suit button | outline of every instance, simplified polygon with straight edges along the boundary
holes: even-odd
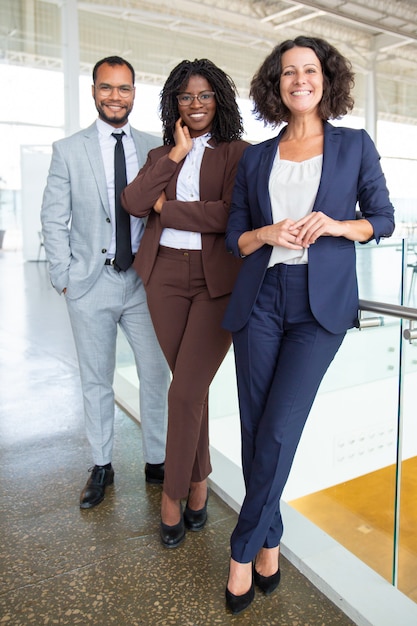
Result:
[[[107,217],[106,220],[107,223],[111,223],[109,222],[111,221],[109,217]]]
[[[103,254],[107,252],[107,251],[108,250],[103,248],[101,251]]]

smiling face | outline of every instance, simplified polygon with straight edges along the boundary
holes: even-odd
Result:
[[[280,92],[282,100],[292,114],[304,114],[316,111],[323,95],[323,74],[320,61],[315,53],[312,49],[303,47],[295,47],[283,53],[281,61],[282,67],[282,71],[280,81]]]
[[[216,111],[216,102],[215,97],[211,102],[205,103],[201,103],[197,98],[193,98],[191,104],[187,106],[179,106],[179,114],[185,125],[188,127],[191,137],[197,137],[205,134],[211,131],[212,125]],[[199,75],[192,75],[185,86],[181,89],[181,93],[185,93],[196,96],[204,92],[211,92],[212,88],[209,82],[203,77]]]
[[[99,116],[99,118],[116,128],[123,126],[126,122],[133,107],[135,92],[132,74],[129,68],[125,65],[109,65],[105,63],[98,67],[95,83],[92,87],[92,93]],[[121,87],[126,89],[116,89]]]

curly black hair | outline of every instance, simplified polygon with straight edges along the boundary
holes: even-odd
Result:
[[[241,138],[243,131],[243,123],[236,100],[237,91],[234,82],[227,74],[208,59],[195,59],[194,61],[184,60],[177,65],[170,73],[160,94],[160,115],[163,126],[163,140],[165,145],[174,145],[174,136],[175,124],[180,115],[176,96],[185,89],[191,76],[197,75],[206,79],[215,93],[216,103],[216,111],[211,130],[212,138],[217,142],[230,142]]]
[[[253,111],[258,119],[262,120],[267,124],[277,125],[288,120],[290,116],[290,112],[283,102],[280,93],[280,82],[282,70],[282,54],[296,46],[313,49],[321,64],[323,75],[323,95],[318,108],[319,114],[322,120],[337,119],[349,112],[354,107],[354,101],[350,93],[354,85],[354,75],[350,61],[343,56],[336,48],[323,39],[303,36],[299,36],[292,40],[287,40],[276,46],[266,58],[251,81],[250,95],[254,103]]]

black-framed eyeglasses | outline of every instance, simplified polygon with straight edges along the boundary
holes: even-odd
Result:
[[[181,93],[176,96],[180,106],[190,106],[196,98],[201,104],[209,104],[213,102],[215,98],[215,92],[211,91],[204,91],[196,95],[193,95],[189,93]]]
[[[121,98],[128,98],[132,93],[134,91],[134,87],[127,85],[114,86],[109,84],[101,84],[95,87],[102,97],[106,97],[110,96],[115,89]]]

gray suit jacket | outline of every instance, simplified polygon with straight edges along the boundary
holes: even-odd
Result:
[[[79,298],[89,290],[97,279],[104,266],[107,250],[111,240],[112,231],[105,173],[102,159],[96,124],[94,122],[90,127],[54,143],[52,158],[42,204],[41,219],[46,254],[49,264],[51,282],[58,293],[62,293],[63,289],[67,289],[66,296],[71,299]],[[160,139],[132,128],[132,135],[136,147],[139,169],[144,165],[149,150],[161,144]]]

